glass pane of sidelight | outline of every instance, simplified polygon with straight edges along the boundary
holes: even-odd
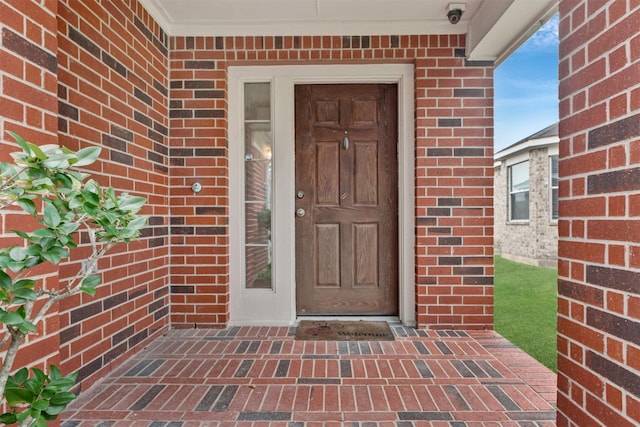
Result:
[[[271,219],[272,201],[272,137],[271,114],[271,92],[270,83],[244,83],[244,128],[245,202],[245,284],[247,288],[254,288],[272,289],[271,275],[272,253],[272,223]]]

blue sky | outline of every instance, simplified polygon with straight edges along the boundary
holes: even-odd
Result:
[[[495,152],[496,152],[558,121],[558,102],[557,97],[558,75],[558,19],[557,14],[539,30],[524,44],[497,68],[494,75],[495,91]]]

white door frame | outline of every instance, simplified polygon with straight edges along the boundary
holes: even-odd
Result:
[[[363,64],[356,65],[231,66],[228,70],[228,83],[230,208],[229,215],[230,250],[230,326],[254,325],[287,326],[296,323],[295,272],[295,155],[295,118],[294,87],[299,84],[386,83],[398,85],[398,193],[399,320],[406,325],[415,326],[415,231],[414,187],[415,183],[414,124],[414,64]],[[244,142],[242,118],[243,104],[243,85],[247,82],[271,82],[273,150],[273,184],[272,234],[273,260],[272,271],[273,289],[245,289],[243,252],[244,232]]]

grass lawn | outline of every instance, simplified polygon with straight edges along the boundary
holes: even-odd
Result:
[[[494,325],[496,331],[552,370],[557,371],[556,357],[557,305],[557,270],[538,267],[512,262],[496,256],[495,261],[495,280]]]

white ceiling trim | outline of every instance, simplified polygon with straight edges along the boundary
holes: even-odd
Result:
[[[209,25],[175,24],[171,26],[171,35],[200,36],[263,36],[267,35],[278,36],[327,36],[337,35],[344,36],[367,35],[383,35],[387,34],[398,35],[425,34],[465,34],[467,29],[465,24],[450,28],[450,24],[438,22],[406,22],[399,28],[397,23],[386,21],[352,22],[330,22],[316,21],[314,22],[293,22],[275,26],[271,23],[245,23],[240,26],[235,23],[216,22],[215,27]]]
[[[466,0],[457,2],[449,0],[176,0],[140,0],[143,6],[168,34],[187,36],[205,35],[213,36],[314,35],[374,35],[391,34],[396,35],[419,34],[466,34],[470,19],[479,5],[485,0]],[[449,23],[446,15],[450,3],[463,4],[466,10],[457,26]]]
[[[253,36],[386,35],[461,34],[468,34],[467,59],[471,60],[494,61],[497,65],[505,59],[556,13],[558,0],[140,0],[142,5],[169,36]],[[446,15],[450,4],[462,4],[465,11],[459,23],[455,25],[450,24]]]

